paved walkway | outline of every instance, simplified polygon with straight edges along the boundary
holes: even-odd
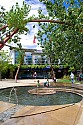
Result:
[[[16,86],[28,86],[32,85],[30,86],[34,85],[32,86],[37,85],[37,80],[31,79],[17,80],[17,82],[16,84],[14,79],[6,79],[1,81],[0,82],[0,88],[4,88]],[[41,79],[39,80],[41,84],[42,86],[45,81],[46,83],[46,79]],[[50,82],[53,82],[51,81],[53,80],[49,79]]]
[[[4,122],[0,123],[0,125],[83,125],[83,101],[80,102],[75,104],[62,105],[50,106],[24,106],[19,109],[20,110],[16,112],[16,113],[12,115],[10,119],[9,119]],[[20,86],[34,86],[38,83],[32,79],[33,80],[29,79],[31,80],[27,79],[29,80],[18,80],[16,84],[14,80],[4,80],[0,81],[0,88],[2,88],[2,89],[7,87]],[[12,104],[0,101],[0,114],[5,111],[9,110],[17,105],[13,104]],[[81,84],[77,84],[72,87],[74,87],[79,89],[80,91],[80,88],[82,93],[83,89],[83,85]],[[46,80],[47,79],[45,79],[40,79],[41,86]],[[52,82],[51,78],[50,81],[51,82]]]

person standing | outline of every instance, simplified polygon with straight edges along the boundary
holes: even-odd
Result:
[[[33,75],[34,81],[35,83],[36,81],[37,73],[35,71]]]
[[[54,73],[53,80],[55,83],[56,81],[56,77]]]
[[[34,72],[33,76],[36,80],[37,75],[37,74],[38,73]]]
[[[72,84],[74,83],[74,74],[71,72],[70,76]]]

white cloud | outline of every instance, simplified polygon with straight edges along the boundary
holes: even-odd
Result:
[[[21,7],[21,4],[22,6],[23,0],[6,0],[8,1],[4,0],[0,0],[0,5],[4,7],[6,10],[10,10],[12,6],[16,4],[17,1]]]

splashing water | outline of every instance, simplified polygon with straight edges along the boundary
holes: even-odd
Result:
[[[16,89],[13,87],[10,92],[9,98],[9,102],[11,102],[11,97],[13,92],[14,92],[15,98],[17,103],[16,103],[18,106],[18,100],[16,92]]]

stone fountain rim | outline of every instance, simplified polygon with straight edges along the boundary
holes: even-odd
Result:
[[[36,88],[28,90],[28,94],[29,93],[33,95],[48,95],[55,94],[56,93],[55,88],[50,88],[44,87],[46,88]],[[37,92],[41,90],[46,90],[43,92]],[[47,93],[46,91],[47,89]]]
[[[28,93],[34,95],[48,95],[55,94],[55,93],[60,91],[65,92],[70,92],[78,95],[82,97],[83,99],[83,94],[80,93],[76,90],[64,88],[50,88],[46,87],[44,88],[36,88],[28,90]],[[32,90],[36,90],[38,89],[42,90],[41,89],[45,90],[49,89],[47,90],[54,90],[54,92],[50,93],[43,93],[45,94],[41,93],[38,93],[34,92],[36,93],[31,93]]]

